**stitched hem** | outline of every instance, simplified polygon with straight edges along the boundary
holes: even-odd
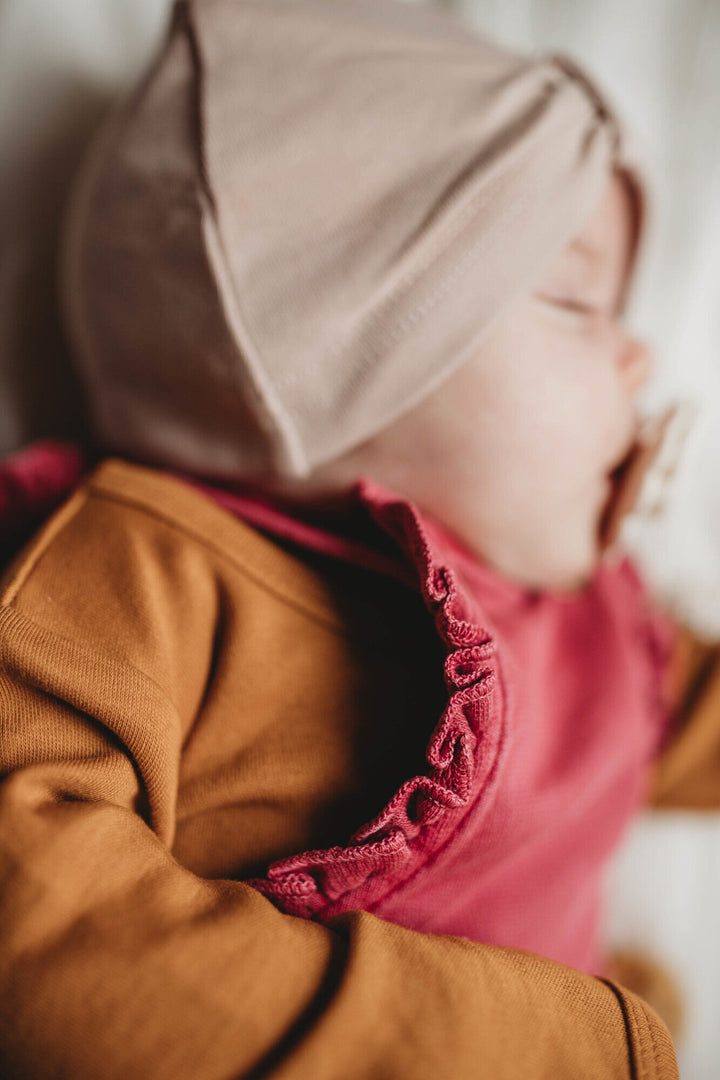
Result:
[[[641,998],[609,980],[601,979],[614,993],[622,1011],[626,1029],[629,1055],[629,1080],[679,1080],[678,1064],[673,1043],[667,1028],[654,1010]]]

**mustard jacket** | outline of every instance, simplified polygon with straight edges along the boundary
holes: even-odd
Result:
[[[357,694],[358,686],[381,685],[403,660],[393,654],[394,633],[368,616],[367,596],[337,597],[323,575],[183,483],[149,469],[109,460],[54,515],[4,575],[0,619],[0,1044],[0,1074],[7,1080],[222,1080],[268,1077],[278,1080],[480,1080],[675,1079],[678,1070],[669,1033],[652,1008],[625,988],[528,952],[406,930],[359,910],[336,916],[326,925],[280,913],[268,899],[242,881],[276,858],[338,839],[376,808],[367,802],[367,771],[377,765],[353,752],[358,725],[382,724],[392,705]],[[655,801],[668,805],[692,788],[703,805],[717,802],[720,735],[709,698],[720,695],[706,656],[688,646],[672,672],[677,687],[692,686],[702,714],[698,728],[688,713],[656,776]],[[407,774],[403,762],[390,761],[380,782],[390,790]],[[397,618],[408,618],[411,593],[398,585]],[[432,693],[419,684],[417,709],[436,712]],[[700,789],[690,778],[701,759],[708,762]]]

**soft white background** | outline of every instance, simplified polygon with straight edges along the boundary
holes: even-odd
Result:
[[[629,321],[657,347],[657,378],[646,404],[653,406],[680,395],[701,408],[666,516],[629,537],[657,588],[698,627],[720,637],[720,479],[716,476],[720,429],[720,0],[435,0],[511,45],[568,51],[599,79],[634,130],[654,182],[655,217]],[[77,425],[76,393],[60,341],[53,297],[54,252],[60,208],[86,140],[113,96],[133,79],[151,53],[166,18],[168,0],[0,0],[0,452],[12,449],[38,434],[72,432]],[[687,1080],[715,1080],[720,1071],[720,815],[647,814],[633,827],[609,879],[608,934],[613,941],[647,945],[675,971],[687,996],[690,1019],[688,1035],[680,1046],[681,1074]]]

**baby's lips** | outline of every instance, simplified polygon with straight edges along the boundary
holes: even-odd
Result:
[[[635,440],[628,454],[612,475],[613,491],[602,517],[600,528],[601,551],[606,552],[617,542],[623,521],[631,512],[648,518],[660,512],[666,500],[671,480],[674,475],[689,432],[697,414],[697,408],[689,402],[676,402],[657,415],[650,417],[640,426]]]

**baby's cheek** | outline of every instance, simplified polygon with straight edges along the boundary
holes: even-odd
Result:
[[[578,356],[578,362],[567,378],[557,385],[556,390],[560,410],[567,417],[568,425],[575,428],[578,443],[599,444],[616,441],[618,428],[624,427],[628,403],[622,394],[620,385],[611,366],[606,361],[591,354],[590,357]]]

